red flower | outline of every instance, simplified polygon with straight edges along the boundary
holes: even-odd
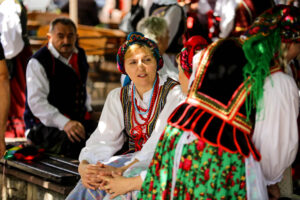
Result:
[[[187,170],[186,171],[190,170],[190,169],[192,165],[192,161],[188,159],[185,159],[183,165],[183,170]]]
[[[226,178],[226,182],[227,184],[229,180],[232,179],[233,175],[232,177],[232,172],[231,171],[227,174]]]
[[[193,179],[194,183],[196,180],[196,176],[194,176]]]
[[[218,154],[221,158],[223,151],[220,147],[218,150]]]
[[[162,199],[166,199],[167,195],[167,189],[163,191],[162,195]]]
[[[191,198],[189,193],[187,191],[185,198],[185,200],[190,200]]]
[[[245,186],[245,182],[243,180],[240,185],[240,189],[243,189]]]
[[[180,169],[183,168],[183,162],[181,162],[180,161],[179,166]]]
[[[175,138],[172,138],[170,142],[170,149],[174,149],[173,144],[174,146]]]
[[[149,193],[150,192],[153,190],[153,186],[154,182],[152,181],[150,181]]]
[[[204,173],[204,178],[206,181],[209,180],[210,176],[209,175],[209,169],[206,169]]]
[[[155,165],[155,168],[156,176],[159,176],[160,172],[160,167],[158,163]]]
[[[205,147],[205,142],[201,140],[199,140],[196,147],[198,151],[203,151],[203,150]]]
[[[231,169],[232,171],[236,171],[236,167],[234,166],[232,166]]]
[[[175,187],[174,190],[174,197],[177,197],[178,195],[178,188]]]
[[[259,29],[261,28],[257,27],[253,27],[255,28],[249,30],[249,34],[252,34],[250,35],[255,34],[259,31]]]
[[[292,24],[294,20],[294,18],[290,16],[286,16],[285,19],[285,21],[290,21]]]
[[[233,187],[235,184],[234,180],[231,181],[231,186]]]

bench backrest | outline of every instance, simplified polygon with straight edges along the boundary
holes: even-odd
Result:
[[[125,40],[126,34],[123,32],[119,30],[103,28],[94,27],[82,25],[78,25],[77,30],[78,36],[79,46],[85,49],[87,55],[103,55],[113,53],[117,53],[119,47]],[[47,43],[46,35],[47,35],[49,29],[49,25],[44,25],[39,28],[37,32],[37,38],[39,39],[43,38],[46,39],[41,42],[42,46],[43,45]]]

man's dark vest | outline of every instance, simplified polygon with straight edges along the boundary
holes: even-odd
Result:
[[[48,102],[52,105],[59,110],[59,112],[71,119],[76,120],[82,122],[87,111],[85,106],[86,96],[86,84],[88,69],[89,68],[85,54],[84,50],[77,47],[78,51],[78,66],[80,73],[80,78],[72,68],[54,57],[50,52],[46,46],[35,53],[32,57],[38,60],[43,67],[46,73],[47,77],[49,81],[49,89]],[[26,129],[31,128],[39,122],[39,121],[32,113],[28,105],[27,98],[26,96],[25,112],[24,115]]]

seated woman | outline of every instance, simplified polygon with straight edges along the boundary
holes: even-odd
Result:
[[[127,169],[123,174],[124,175],[114,173],[111,177],[104,177],[105,183],[103,187],[110,195],[107,195],[106,198],[113,198],[117,197],[123,199],[137,199],[137,195],[141,187],[146,174],[146,171],[153,156],[154,152],[158,139],[163,132],[155,132],[143,147],[139,154],[139,162],[134,164]],[[193,55],[197,52],[203,48],[207,46],[206,40],[200,36],[195,36],[190,38],[185,45],[185,48],[181,52],[178,57],[179,78],[180,84],[182,90],[185,95],[187,94],[189,78],[190,78],[192,71],[193,59]],[[158,136],[154,136],[155,133]]]
[[[88,140],[79,157],[80,162],[79,171],[81,178],[77,185],[66,199],[100,199],[105,196],[105,192],[98,189],[101,185],[103,176],[107,175],[111,175],[111,171],[115,171],[121,173],[134,163],[145,158],[139,156],[139,152],[148,139],[155,137],[155,132],[160,133],[163,131],[167,119],[170,114],[183,98],[178,82],[166,77],[158,76],[157,72],[163,65],[163,61],[156,44],[151,40],[144,37],[141,33],[135,32],[128,35],[127,40],[119,49],[117,57],[119,71],[124,74],[128,74],[132,82],[128,85],[122,88],[117,88],[110,92],[105,103],[99,123],[97,128]],[[114,156],[117,152],[121,150],[122,146],[128,147],[125,155],[118,156]]]
[[[300,53],[299,35],[300,9],[281,5],[270,9],[260,16],[245,34],[245,41],[238,39],[228,39],[220,40],[207,47],[201,55],[201,59],[195,78],[185,102],[176,108],[169,118],[167,127],[158,144],[140,193],[137,199],[197,199],[268,199],[267,186],[279,182],[285,169],[293,162],[297,151],[298,143],[297,117],[298,113],[298,89],[293,79],[282,71],[278,57],[283,57],[285,61],[289,61]],[[255,126],[250,122],[255,122]]]

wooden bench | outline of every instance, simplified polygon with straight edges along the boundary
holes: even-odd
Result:
[[[53,12],[45,12],[33,11],[27,13],[27,27],[28,31],[34,31],[38,30],[39,27],[45,25],[49,25],[52,20],[59,17],[69,17],[68,13],[62,13],[58,14]]]
[[[39,199],[53,199],[57,200],[64,199],[70,192],[74,188],[80,177],[78,170],[79,161],[64,157],[52,156],[48,156],[44,158],[34,161],[8,160],[0,159],[0,168],[3,172],[1,176],[2,192],[2,199]]]

